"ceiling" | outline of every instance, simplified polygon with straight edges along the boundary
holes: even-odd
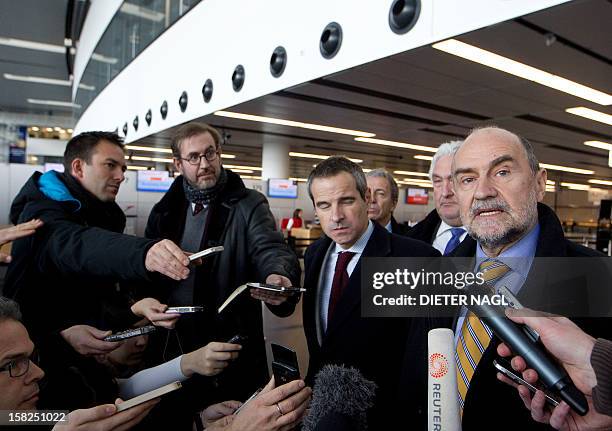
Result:
[[[70,102],[71,96],[70,87],[8,80],[4,78],[4,73],[19,75],[32,76],[64,80],[69,80],[65,54],[8,46],[0,44],[0,111],[40,114],[55,114],[70,115],[73,108],[37,105],[28,103],[27,98]],[[12,38],[49,44],[64,47],[65,25],[68,0],[0,0],[0,38]]]
[[[367,64],[226,109],[231,111],[372,132],[378,138],[436,147],[446,141],[465,137],[473,127],[494,124],[522,135],[531,141],[541,162],[593,170],[597,178],[612,178],[607,151],[586,146],[582,143],[590,139],[612,143],[612,127],[564,112],[567,107],[584,106],[612,115],[612,106],[602,106],[469,61],[426,46]],[[612,92],[612,0],[579,0],[460,36],[459,40],[553,73],[607,93]],[[264,141],[288,142],[292,151],[322,154],[343,154],[364,160],[364,168],[385,167],[392,170],[427,171],[430,162],[413,159],[414,155],[427,153],[357,142],[350,136],[208,115],[201,120],[224,129],[231,136],[224,151],[238,156],[231,164],[261,166],[261,150]],[[291,177],[306,178],[316,160],[291,158]],[[136,145],[167,146],[174,130],[170,129],[140,140]],[[549,171],[549,178],[586,182],[588,176]]]

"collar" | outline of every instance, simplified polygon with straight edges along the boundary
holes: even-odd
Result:
[[[455,227],[447,224],[444,220],[440,219],[440,225],[437,231],[436,238]],[[463,226],[457,226],[465,230],[466,231],[467,231],[465,227]]]
[[[392,233],[392,220],[394,219],[390,219],[390,221],[384,226],[387,231],[391,233]]]
[[[348,249],[344,249],[339,245],[335,243],[334,253],[336,253],[348,251],[353,252],[357,254],[362,254],[371,236],[374,229],[373,221],[369,220],[368,222],[368,226],[366,230],[358,240]]]
[[[532,261],[536,251],[540,230],[540,225],[538,222],[532,229],[517,242],[507,249],[502,252],[496,259],[506,264],[514,271],[525,277],[527,277]],[[489,258],[482,249],[479,242],[476,248],[476,267],[479,267],[481,263]]]

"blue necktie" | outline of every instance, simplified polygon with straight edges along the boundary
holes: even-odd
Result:
[[[451,228],[452,237],[451,238],[447,244],[444,251],[444,256],[448,255],[449,254],[459,245],[461,236],[462,236],[465,231],[463,228]]]

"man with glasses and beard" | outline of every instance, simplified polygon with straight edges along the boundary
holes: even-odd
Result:
[[[588,296],[585,285],[578,285],[585,279],[577,276],[569,280],[556,280],[554,285],[550,284],[551,273],[535,263],[533,257],[596,257],[602,254],[565,239],[560,221],[552,210],[540,202],[544,198],[547,173],[541,168],[529,142],[506,130],[495,127],[486,127],[473,131],[455,153],[452,166],[454,188],[459,204],[461,220],[470,236],[457,247],[451,256],[475,258],[474,269],[482,273],[486,283],[497,291],[502,286],[508,288],[524,306],[536,309],[548,300],[577,304]],[[499,341],[481,321],[464,307],[459,314],[455,328],[457,374],[463,429],[479,429],[485,423],[494,424],[499,430],[499,419],[503,420],[503,429],[529,429],[537,427],[512,388],[497,381],[497,373],[492,363]],[[584,319],[583,324],[589,326],[588,332],[603,335],[611,330],[605,328],[606,319]],[[561,297],[569,292],[570,297]]]
[[[196,393],[215,393],[218,397],[208,400],[208,404],[227,399],[245,399],[268,380],[261,308],[259,300],[263,300],[274,314],[286,317],[293,312],[299,297],[267,295],[257,290],[239,296],[219,315],[217,309],[237,287],[248,282],[263,282],[287,287],[300,284],[300,270],[297,258],[287,245],[276,224],[265,197],[255,190],[247,189],[238,175],[222,166],[221,136],[216,129],[201,123],[188,123],[178,129],[171,143],[175,168],[181,173],[158,204],[152,209],[145,233],[146,238],[170,238],[188,252],[197,252],[215,246],[224,246],[221,253],[206,258],[184,281],[160,283],[157,298],[170,306],[204,306],[204,312],[181,316],[174,332],[164,336],[160,348],[166,356],[157,361],[172,359],[183,351],[194,350],[212,341],[226,341],[238,334],[247,337],[238,359],[213,381],[205,380],[214,386],[214,390],[203,391],[199,387]],[[190,403],[181,403],[182,408]]]

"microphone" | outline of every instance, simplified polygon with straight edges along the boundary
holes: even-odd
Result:
[[[527,334],[526,328],[513,322],[505,316],[504,307],[477,300],[485,295],[485,288],[478,289],[474,284],[468,290],[469,295],[478,295],[468,299],[466,307],[477,316],[491,329],[494,334],[509,346],[514,353],[523,357],[529,367],[537,372],[540,380],[544,383],[547,388],[557,391],[562,399],[575,411],[583,417],[588,411],[588,403],[583,393],[579,391],[565,371],[554,363]]]
[[[304,418],[302,431],[320,431],[327,430],[340,431],[344,430],[359,431],[367,431],[367,410],[373,406],[376,387],[375,383],[367,379],[355,368],[336,365],[326,365],[318,373],[315,378],[309,415]]]
[[[461,431],[461,424],[456,369],[454,354],[455,348],[453,330],[446,328],[437,328],[429,331],[428,336],[428,431]]]

